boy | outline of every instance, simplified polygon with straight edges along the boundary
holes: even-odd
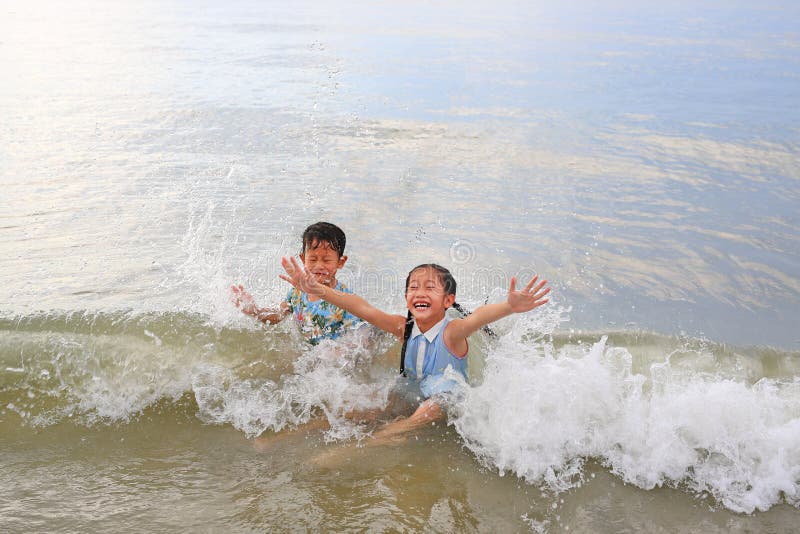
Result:
[[[252,316],[265,323],[274,324],[279,322],[291,313],[300,324],[301,330],[309,343],[314,345],[325,339],[335,339],[348,329],[361,323],[361,319],[321,299],[317,296],[304,293],[293,287],[289,291],[285,300],[276,308],[258,308],[252,296],[240,285],[231,287],[233,304],[245,314]],[[319,222],[307,227],[302,236],[302,251],[299,256],[306,270],[314,275],[319,283],[341,292],[350,293],[349,289],[336,280],[336,272],[343,267],[348,258],[344,254],[346,236],[340,228],[328,222]]]

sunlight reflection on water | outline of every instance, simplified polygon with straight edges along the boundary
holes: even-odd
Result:
[[[625,2],[611,3],[600,17],[577,10],[511,5],[487,18],[474,11],[428,6],[411,13],[398,5],[328,9],[308,6],[301,21],[285,22],[286,10],[244,2],[226,10],[212,5],[140,11],[85,2],[67,11],[52,3],[42,15],[23,5],[8,15],[0,58],[11,82],[0,93],[5,118],[3,179],[8,199],[2,213],[4,299],[15,307],[132,306],[129,295],[145,296],[152,307],[174,306],[202,287],[185,287],[160,300],[151,290],[196,251],[185,246],[214,247],[219,275],[259,258],[258,243],[287,243],[310,219],[332,218],[346,227],[360,264],[403,272],[413,263],[432,259],[452,265],[449,252],[456,240],[466,241],[476,252],[466,267],[511,271],[532,268],[547,274],[574,309],[577,323],[589,326],[632,321],[662,332],[686,330],[736,342],[794,346],[792,316],[800,300],[797,215],[798,181],[796,110],[789,102],[798,48],[779,11],[760,10],[770,26],[742,27],[748,10],[732,7],[731,17],[719,18],[713,2],[690,17],[680,6],[658,14],[673,23],[671,32],[628,9]],[[99,287],[107,295],[93,304],[68,297]],[[201,236],[188,221],[208,217]],[[25,37],[32,30],[43,37],[34,43]]]

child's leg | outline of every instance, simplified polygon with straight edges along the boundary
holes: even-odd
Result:
[[[371,439],[365,440],[364,447],[369,447],[385,445],[402,440],[406,434],[438,420],[443,419],[445,414],[440,405],[434,399],[428,399],[421,404],[411,416],[397,419],[392,422],[386,424],[374,433]],[[354,447],[345,445],[328,449],[321,454],[314,457],[311,462],[320,467],[333,468],[352,456],[355,451]]]
[[[331,426],[325,417],[319,417],[290,429],[278,432],[267,431],[260,436],[255,438],[253,446],[258,451],[262,451],[267,450],[274,443],[297,434],[321,429],[327,430]]]
[[[380,418],[384,414],[384,410],[380,409],[373,409],[371,410],[354,410],[346,413],[344,416],[346,419],[360,423],[372,422]]]
[[[429,399],[422,403],[412,415],[406,418],[399,419],[387,424],[373,434],[373,439],[367,442],[366,446],[380,445],[390,441],[402,435],[439,420],[444,417],[444,412],[439,404],[435,400]]]
[[[309,432],[315,430],[328,430],[331,426],[329,421],[323,416],[314,419],[290,429],[277,432],[267,431],[254,440],[254,448],[260,452],[267,449],[276,442],[295,435],[301,433]],[[383,412],[383,410],[372,410],[352,411],[345,414],[346,419],[358,422],[369,422],[378,419]]]

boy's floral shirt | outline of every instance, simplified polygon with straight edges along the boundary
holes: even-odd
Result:
[[[310,343],[315,345],[323,339],[335,339],[351,327],[359,324],[363,321],[346,311],[323,300],[310,302],[306,293],[301,292],[295,288],[291,288],[287,294],[286,301],[290,310],[299,324],[304,335]],[[338,281],[335,290],[347,293],[353,293]]]

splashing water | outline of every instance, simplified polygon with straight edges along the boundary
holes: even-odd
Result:
[[[797,506],[800,493],[800,381],[796,377],[760,378],[754,384],[742,379],[736,366],[715,373],[702,370],[706,360],[714,355],[703,352],[691,355],[700,364],[671,365],[670,358],[635,373],[632,349],[608,346],[606,336],[594,344],[532,347],[516,338],[501,344],[488,355],[483,383],[466,391],[453,423],[468,447],[486,465],[502,473],[510,472],[532,483],[542,483],[557,493],[579,486],[585,481],[582,471],[586,459],[598,459],[624,481],[645,489],[663,486],[683,487],[696,492],[708,492],[730,510],[751,513],[784,501]]]

